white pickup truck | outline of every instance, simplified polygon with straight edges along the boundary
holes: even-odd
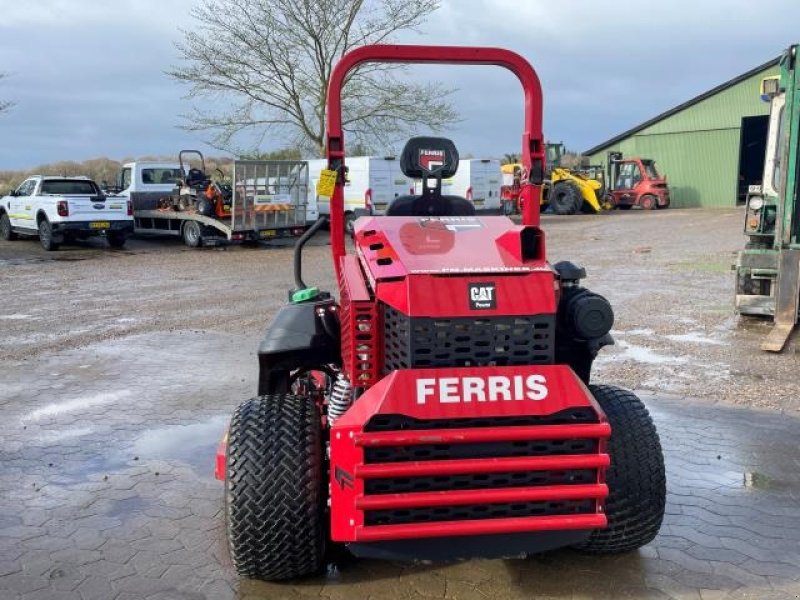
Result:
[[[133,233],[132,206],[126,198],[103,195],[94,181],[83,177],[55,177],[38,175],[27,178],[15,191],[0,199],[0,240],[14,240],[20,235],[38,236],[44,249],[49,251],[57,250],[60,244],[103,234],[112,248],[119,248],[123,246],[128,236]]]

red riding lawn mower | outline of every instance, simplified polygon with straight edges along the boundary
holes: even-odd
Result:
[[[591,365],[600,348],[609,344],[613,313],[607,300],[579,285],[586,272],[568,261],[550,266],[545,257],[545,237],[539,226],[539,201],[545,165],[541,130],[542,100],[538,76],[526,60],[507,49],[378,45],[359,48],[343,56],[332,73],[328,90],[327,177],[333,183],[330,232],[339,299],[302,282],[301,248],[325,221],[319,221],[297,244],[295,258],[296,289],[273,320],[259,349],[258,395],[237,407],[217,456],[217,477],[225,480],[226,521],[233,564],[241,575],[277,581],[314,574],[324,566],[328,551],[345,547],[356,556],[409,559],[448,560],[475,557],[517,557],[567,545],[593,554],[631,551],[653,540],[661,525],[665,503],[665,472],[659,437],[643,403],[628,390],[590,383]],[[440,138],[413,138],[400,159],[405,176],[424,180],[421,195],[397,197],[383,216],[358,218],[353,231],[353,253],[345,251],[343,197],[346,173],[340,95],[347,74],[368,62],[447,63],[505,66],[520,79],[525,93],[525,130],[523,138],[522,226],[503,216],[477,217],[466,199],[441,194],[442,179],[454,176],[460,160],[453,142]]]
[[[203,216],[221,218],[229,217],[231,213],[232,199],[233,195],[232,186],[228,183],[222,170],[218,168],[216,172],[217,177],[213,179],[208,176],[203,154],[198,150],[180,150],[179,155],[180,171],[184,174],[174,195],[170,200],[173,208],[177,210],[186,210],[193,209]],[[188,158],[194,154],[196,166],[192,166]]]

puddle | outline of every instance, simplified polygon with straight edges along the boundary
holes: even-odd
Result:
[[[68,439],[85,436],[93,432],[93,428],[87,427],[82,428],[63,429],[48,431],[37,436],[37,439],[40,443],[49,445],[57,443]]]
[[[94,254],[84,255],[72,255],[59,253],[58,255],[46,256],[47,257],[32,256],[20,257],[4,259],[0,259],[0,266],[14,266],[31,264],[36,263],[51,262],[69,262],[84,261],[93,258]]]
[[[9,259],[0,259],[0,266],[13,266],[32,263],[41,262],[43,261],[43,259],[37,258],[13,258]]]
[[[51,417],[71,412],[78,411],[97,406],[112,403],[128,397],[133,393],[129,390],[123,390],[116,392],[106,392],[87,397],[74,399],[62,402],[49,404],[33,411],[21,420],[36,420],[46,417]]]
[[[52,464],[47,477],[49,482],[58,485],[69,485],[79,483],[102,476],[111,478],[117,476],[126,477],[125,471],[130,468],[143,467],[155,475],[158,470],[156,465],[148,465],[148,461],[160,460],[184,462],[193,468],[200,477],[213,478],[215,453],[223,433],[229,422],[229,415],[216,415],[202,422],[185,425],[174,425],[146,430],[131,442],[112,446],[97,443],[87,444],[82,447],[84,454],[81,461],[68,461],[64,464]],[[75,428],[42,433],[39,441],[55,444],[65,439],[86,435],[92,432],[93,428]]]
[[[765,490],[776,490],[786,486],[786,484],[758,472],[745,472],[743,475],[743,483],[745,487],[749,488]]]
[[[130,516],[136,513],[141,513],[148,504],[139,496],[134,496],[130,498],[114,501],[112,506],[106,514],[109,517],[115,517],[120,518]]]
[[[60,255],[49,258],[41,260],[45,260],[62,261],[67,262],[82,261],[87,260],[91,258],[91,256]]]
[[[207,473],[209,477],[213,477],[214,460],[216,449],[229,421],[228,415],[217,415],[203,422],[186,425],[172,425],[146,431],[135,440],[132,451],[136,455],[143,461],[150,459],[177,460],[184,462],[195,468],[202,474]]]
[[[645,347],[635,345],[625,341],[619,341],[616,345],[624,350],[621,353],[614,355],[613,360],[624,360],[628,359],[647,364],[662,364],[666,363],[681,364],[687,361],[686,357],[671,356],[659,354]]]
[[[698,332],[689,332],[691,333],[682,334],[666,335],[665,338],[675,342],[699,344],[714,345],[726,345],[724,342],[707,337]]]
[[[619,332],[622,334],[637,336],[650,336],[654,335],[654,330],[647,328],[640,328],[636,329],[633,329],[626,332]]]
[[[77,466],[73,463],[66,466],[54,464],[55,471],[48,478],[49,482],[59,485],[68,485],[86,482],[91,476],[100,475],[112,477],[114,473],[129,466],[119,453],[115,452],[111,454],[86,456]]]
[[[32,315],[23,314],[19,313],[14,313],[16,314],[0,315],[0,320],[24,320],[32,318]]]

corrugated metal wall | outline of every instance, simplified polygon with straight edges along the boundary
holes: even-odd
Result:
[[[742,117],[769,114],[769,105],[759,99],[759,83],[764,77],[778,73],[778,68],[770,68],[649,127],[589,157],[592,164],[606,164],[607,152],[613,150],[622,151],[624,156],[637,156],[654,159],[660,172],[667,174],[671,190],[672,207],[735,207],[738,171],[741,124]]]

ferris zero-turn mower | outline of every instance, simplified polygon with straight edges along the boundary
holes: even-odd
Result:
[[[330,233],[340,299],[302,283],[301,252],[312,231],[298,242],[295,257],[296,288],[272,322],[259,349],[259,395],[238,406],[217,456],[216,475],[225,479],[226,520],[232,560],[239,574],[270,581],[315,574],[325,563],[326,549],[344,546],[356,556],[443,560],[476,557],[513,557],[569,545],[595,554],[631,551],[651,541],[660,529],[665,503],[664,463],[656,430],[642,402],[628,390],[589,383],[591,364],[599,349],[609,343],[613,316],[609,302],[579,285],[586,272],[569,262],[550,266],[545,257],[545,237],[539,226],[538,200],[545,166],[541,130],[542,100],[537,74],[523,57],[504,49],[379,45],[359,48],[343,56],[331,74],[328,93],[327,174],[333,184]],[[340,94],[348,73],[367,62],[448,63],[503,66],[520,79],[525,93],[525,131],[523,137],[523,225],[516,225],[506,217],[477,217],[466,199],[441,195],[441,181],[455,174],[459,158],[453,142],[440,138],[413,138],[400,158],[406,176],[424,179],[422,195],[396,198],[384,216],[359,218],[353,232],[354,252],[347,253],[342,225],[345,160]]]

